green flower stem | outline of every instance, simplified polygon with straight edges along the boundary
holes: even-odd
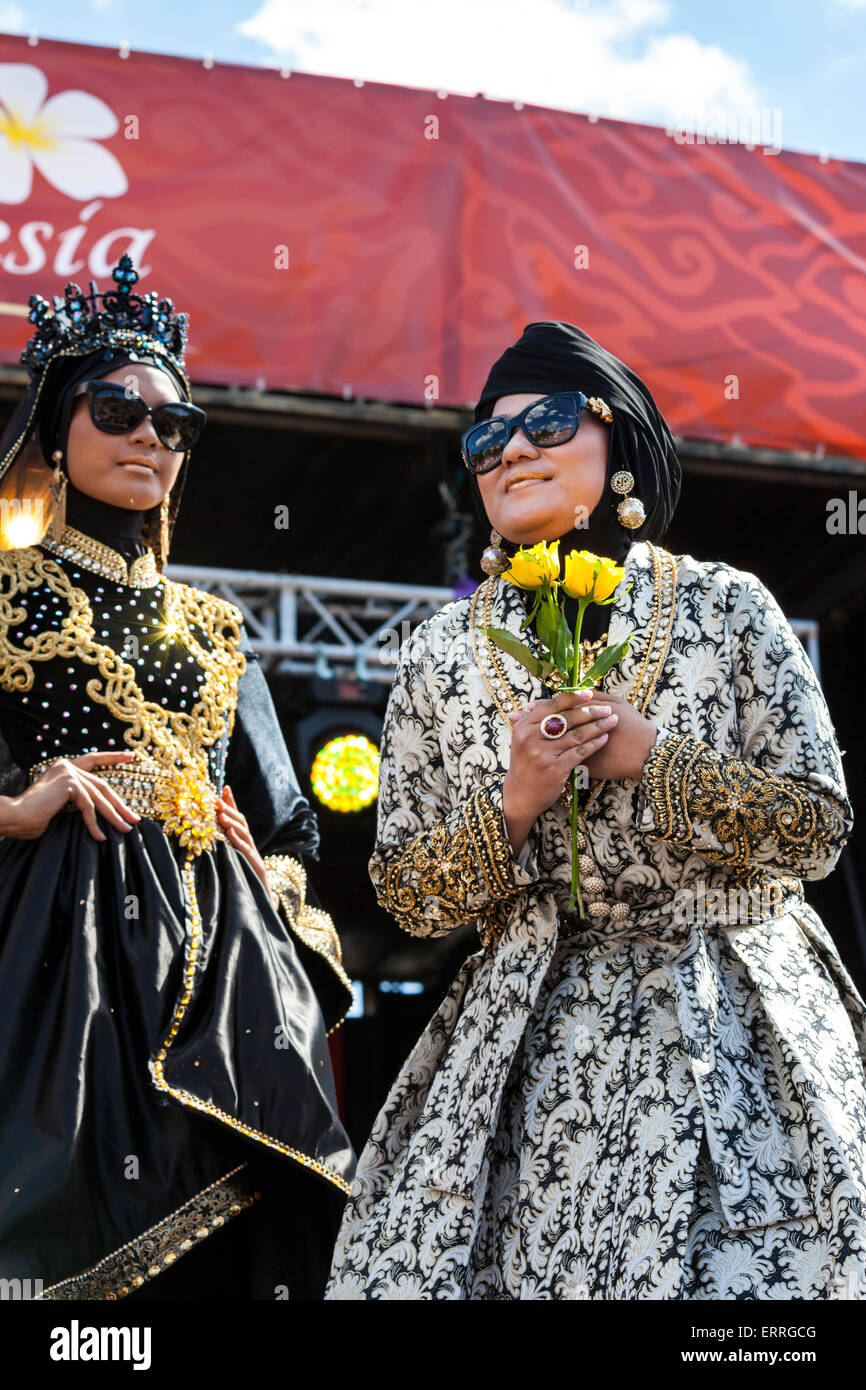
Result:
[[[571,883],[570,887],[569,910],[573,909],[577,901],[580,919],[585,919],[585,911],[580,886],[577,839],[579,803],[578,768],[573,768],[572,775],[571,834],[572,846]],[[575,626],[573,643],[574,651],[571,678],[571,688],[577,690],[581,679],[581,658],[580,637],[585,609],[591,600],[586,598],[579,600],[578,612]]]

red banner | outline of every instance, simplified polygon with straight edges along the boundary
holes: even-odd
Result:
[[[476,98],[169,57],[1,36],[0,52],[0,361],[16,363],[30,328],[14,311],[34,290],[48,297],[70,282],[108,289],[111,266],[125,249],[145,272],[142,282],[190,313],[189,367],[192,379],[445,406],[474,400],[492,360],[534,319],[562,318],[580,324],[646,378],[675,432],[695,437],[866,456],[866,165],[731,143],[689,143],[683,133]]]

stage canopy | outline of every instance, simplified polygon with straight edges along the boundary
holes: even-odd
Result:
[[[208,383],[436,406],[463,405],[477,396],[491,360],[533,319],[565,318],[585,328],[647,378],[675,433],[696,439],[866,459],[866,165],[777,150],[757,122],[752,150],[721,131],[718,143],[698,143],[675,131],[477,98],[279,71],[3,36],[0,48],[0,362],[14,365],[30,329],[19,310],[33,290],[47,296],[70,281],[108,289],[110,267],[125,249],[146,272],[142,281],[190,312],[192,379]]]

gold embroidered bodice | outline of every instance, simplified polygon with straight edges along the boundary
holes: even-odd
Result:
[[[238,684],[247,661],[240,648],[242,615],[231,602],[160,576],[150,551],[127,566],[123,555],[68,526],[53,549],[45,544],[0,553],[0,722],[14,760],[24,768],[50,757],[130,747],[167,772],[185,768],[200,777],[209,776],[209,751],[227,745],[233,726]]]

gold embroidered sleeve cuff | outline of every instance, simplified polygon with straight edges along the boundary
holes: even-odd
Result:
[[[479,788],[470,798],[421,834],[397,843],[378,845],[368,866],[379,903],[404,929],[417,936],[442,936],[455,926],[484,918],[495,904],[515,896],[537,880],[537,869],[532,853],[523,868],[514,855],[507,834],[502,806],[502,782]]]
[[[278,895],[284,920],[301,944],[326,963],[347,992],[346,1010],[351,1002],[352,986],[343,966],[340,940],[332,919],[328,913],[306,902],[307,882],[305,869],[299,860],[287,854],[271,854],[263,858],[269,888]]]
[[[661,730],[643,768],[636,818],[637,828],[653,837],[700,854],[707,861],[737,868],[764,865],[810,880],[824,877],[835,865],[852,824],[851,807],[826,776],[786,777],[767,772],[750,763],[718,753],[702,741]]]

